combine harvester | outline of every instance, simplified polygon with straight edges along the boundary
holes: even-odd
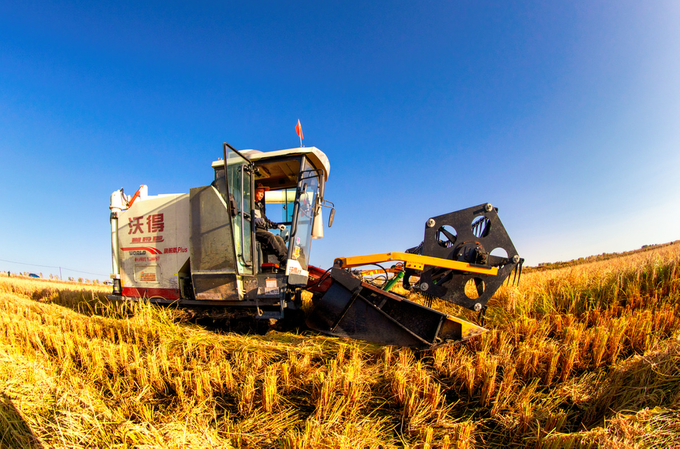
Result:
[[[423,241],[418,247],[402,252],[336,258],[332,268],[325,271],[308,264],[312,240],[323,237],[322,208],[330,207],[329,228],[332,224],[335,210],[332,204],[324,199],[324,189],[331,167],[326,155],[314,146],[267,152],[249,150],[239,151],[224,143],[223,158],[212,163],[215,178],[210,185],[190,189],[190,193],[152,196],[144,185],[131,197],[120,189],[111,195],[111,223],[113,299],[124,300],[146,299],[154,303],[191,307],[208,306],[250,310],[256,318],[281,320],[300,315],[303,291],[311,291],[313,307],[306,320],[307,327],[322,333],[384,344],[426,348],[467,339],[486,331],[480,327],[387,291],[397,279],[403,279],[404,288],[415,290],[429,298],[437,297],[481,313],[494,293],[513,272],[521,274],[522,261],[494,209],[489,203],[426,219]],[[256,238],[252,222],[256,185],[270,188],[265,197],[269,218],[276,207],[283,216],[280,234],[286,243],[287,259],[284,267],[274,255],[264,253]],[[393,278],[381,288],[365,281],[357,267],[392,262]]]

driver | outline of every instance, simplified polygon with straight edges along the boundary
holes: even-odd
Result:
[[[266,192],[271,188],[258,183],[255,190],[255,207],[253,211],[255,219],[256,239],[263,247],[265,251],[276,255],[281,266],[285,266],[287,259],[287,248],[285,243],[280,235],[276,235],[268,231],[268,229],[274,229],[285,230],[285,225],[274,223],[266,217],[264,197]]]

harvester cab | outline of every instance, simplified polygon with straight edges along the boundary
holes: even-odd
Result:
[[[323,238],[322,208],[330,207],[329,228],[333,221],[334,206],[324,199],[325,184],[329,176],[330,164],[325,154],[313,146],[266,152],[251,150],[238,151],[225,142],[222,158],[212,163],[215,179],[208,185],[189,189],[190,193],[150,196],[144,185],[131,197],[118,190],[111,195],[111,223],[113,299],[126,300],[145,299],[154,303],[194,307],[240,308],[261,319],[281,319],[290,314],[299,318],[303,291],[311,292],[312,306],[306,317],[306,326],[321,333],[379,343],[425,348],[468,339],[484,332],[484,328],[430,308],[433,297],[480,312],[497,289],[514,273],[518,281],[522,263],[493,206],[488,203],[427,219],[422,244],[407,251],[336,258],[333,267],[325,271],[309,264],[312,239]],[[285,244],[285,254],[272,255],[257,241],[255,205],[256,187],[266,190],[267,217],[279,224],[279,237]],[[385,274],[382,285],[368,280],[372,271],[359,268],[388,262],[392,268],[380,268]],[[399,279],[406,290],[418,292],[426,301],[411,301],[405,296],[389,291]]]
[[[285,285],[306,286],[309,267],[308,261],[311,250],[311,240],[323,237],[322,206],[328,204],[323,200],[325,182],[328,177],[330,166],[325,155],[314,147],[275,151],[266,153],[253,150],[239,151],[224,143],[224,158],[213,163],[215,178],[213,185],[226,203],[230,216],[236,259],[228,265],[235,265],[239,275],[257,275],[265,279],[264,273],[278,274],[285,269]],[[280,236],[286,245],[286,261],[282,262],[253,237],[255,231],[254,192],[257,187],[267,190],[263,201],[269,205],[268,216],[280,218]],[[196,239],[195,244],[200,248],[202,243]],[[331,207],[331,218],[335,211]]]
[[[325,181],[328,177],[330,165],[324,153],[313,147],[263,152],[252,150],[238,151],[225,142],[222,158],[212,163],[215,178],[210,185],[190,189],[189,194],[149,196],[145,185],[130,198],[120,190],[113,193],[111,199],[111,226],[112,238],[114,298],[145,298],[154,303],[200,306],[251,307],[258,318],[281,319],[286,309],[294,309],[300,305],[298,290],[308,283],[311,240],[323,236],[322,210],[328,203],[323,198]],[[274,206],[267,213],[271,217],[278,212],[285,229],[279,231],[286,244],[287,256],[285,267],[276,260],[272,261],[255,237],[254,215],[254,191],[257,184],[268,187],[264,201]],[[331,207],[330,224],[335,213]]]

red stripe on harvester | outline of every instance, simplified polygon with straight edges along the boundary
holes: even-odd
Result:
[[[120,250],[124,251],[145,250],[150,252],[155,255],[159,255],[163,253],[159,250],[159,249],[151,247],[125,247]]]
[[[178,289],[168,288],[149,288],[127,287],[122,287],[122,295],[130,297],[144,297],[148,298],[153,297],[161,297],[167,299],[174,300],[180,298],[179,291]]]

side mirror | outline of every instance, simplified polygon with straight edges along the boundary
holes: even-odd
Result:
[[[335,211],[334,207],[332,207],[329,216],[329,220],[328,225],[329,229],[332,225],[334,220]]]

